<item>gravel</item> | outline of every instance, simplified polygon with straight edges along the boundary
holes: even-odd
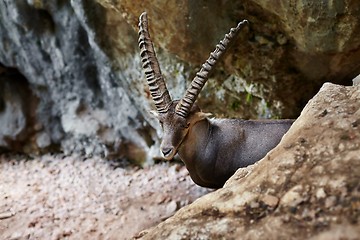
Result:
[[[178,209],[192,202],[199,197],[209,192],[209,190],[195,185],[191,180],[185,167],[177,163],[165,162],[143,169],[125,164],[121,161],[111,161],[98,158],[84,159],[83,157],[56,155],[46,155],[34,158],[24,156],[7,154],[0,157],[0,239],[128,239],[142,230],[153,226],[173,215]]]

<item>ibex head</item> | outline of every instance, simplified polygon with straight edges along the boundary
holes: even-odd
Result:
[[[160,122],[163,130],[163,137],[161,145],[161,150],[165,158],[169,160],[174,157],[189,131],[194,124],[206,118],[208,114],[201,112],[200,108],[194,104],[201,90],[208,79],[210,73],[217,61],[224,53],[240,29],[248,20],[241,21],[236,28],[231,28],[230,32],[226,34],[224,38],[216,47],[192,81],[190,86],[181,100],[173,101],[170,96],[156,56],[151,38],[148,29],[148,23],[146,11],[140,15],[139,24],[139,45],[142,64],[148,83],[150,92],[155,104],[157,111],[155,114]]]
[[[209,114],[201,112],[200,108],[195,104],[192,107],[187,117],[185,118],[179,115],[176,111],[176,107],[179,101],[172,101],[169,107],[167,112],[163,113],[154,112],[152,113],[156,116],[160,123],[163,131],[163,136],[160,148],[164,158],[168,160],[172,159],[187,136],[188,132],[194,124],[210,115]]]

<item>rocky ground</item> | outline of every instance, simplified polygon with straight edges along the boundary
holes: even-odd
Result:
[[[191,180],[186,169],[180,164],[161,163],[149,168],[142,169],[117,161],[107,161],[97,158],[85,159],[78,157],[67,157],[60,155],[47,155],[37,158],[14,155],[0,155],[0,239],[128,239],[142,230],[150,227],[171,216],[180,208],[192,202],[199,197],[205,194],[210,190],[196,186]]]

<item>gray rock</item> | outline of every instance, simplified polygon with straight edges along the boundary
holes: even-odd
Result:
[[[354,87],[356,85],[360,85],[360,74],[352,80],[353,82]]]
[[[200,96],[199,103],[203,110],[217,115],[242,118],[273,117],[293,117],[298,115],[303,105],[327,79],[347,84],[360,70],[357,60],[360,56],[359,33],[359,5],[350,1],[336,1],[332,4],[304,0],[292,5],[285,1],[259,1],[255,0],[237,1],[222,1],[220,7],[218,1],[153,1],[144,8],[143,2],[125,1],[112,2],[100,0],[58,1],[0,1],[0,63],[9,68],[16,68],[26,78],[29,98],[25,98],[25,107],[33,111],[26,113],[18,106],[14,106],[14,115],[2,112],[1,125],[11,124],[17,121],[27,124],[0,128],[0,145],[10,150],[29,152],[40,152],[55,148],[66,153],[97,154],[131,159],[141,164],[149,164],[160,155],[158,148],[161,133],[159,124],[148,112],[153,107],[142,71],[137,44],[137,23],[139,14],[146,9],[150,19],[150,29],[161,66],[173,98],[178,100],[182,96],[189,81],[215,45],[240,19],[247,18],[251,26],[241,34],[228,54],[219,65]],[[5,138],[11,129],[12,144],[6,143]],[[1,95],[0,107],[11,104],[6,100]],[[14,96],[22,94],[19,90]],[[32,102],[32,108],[26,105]]]
[[[104,24],[104,9],[96,3],[87,1],[59,2],[1,1],[0,6],[0,34],[3,40],[0,44],[0,62],[8,66],[15,67],[19,69],[27,79],[32,92],[40,99],[36,111],[36,119],[44,128],[35,142],[38,148],[42,148],[51,144],[60,144],[65,152],[88,153],[96,149],[99,143],[109,145],[109,150],[116,149],[111,154],[122,155],[117,148],[129,142],[133,142],[132,147],[148,151],[152,142],[157,142],[157,137],[150,126],[144,119],[137,105],[141,106],[146,101],[143,97],[134,103],[135,96],[130,89],[133,87],[128,80],[129,75],[140,77],[139,61],[135,59],[134,64],[130,71],[136,69],[134,73],[119,71],[114,71],[116,67],[105,51],[108,46],[102,46],[100,27]],[[16,104],[12,110],[16,116],[17,121],[12,121],[7,117],[8,124],[19,122],[7,129],[15,135],[22,130],[27,119],[20,111],[22,105]],[[151,162],[151,157],[145,154],[145,158],[139,159],[140,163],[147,160]],[[132,39],[136,43],[135,33],[125,37]],[[5,111],[4,118],[9,114]],[[130,60],[124,60],[124,65]],[[9,134],[4,131],[3,135]],[[45,139],[46,134],[49,139]]]

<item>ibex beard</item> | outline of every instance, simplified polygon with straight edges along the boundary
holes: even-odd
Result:
[[[218,60],[224,53],[241,28],[248,23],[246,19],[238,24],[236,28],[231,28],[230,31],[216,47],[194,78],[182,99],[173,101],[170,96],[155,53],[148,29],[147,13],[143,13],[140,17],[139,26],[139,44],[142,63],[149,87],[150,92],[155,104],[157,111],[153,112],[158,119],[163,129],[163,136],[160,148],[164,158],[170,160],[178,153],[181,159],[185,164],[194,182],[201,186],[213,188],[222,187],[225,182],[238,168],[247,166],[254,163],[264,157],[268,151],[275,147],[292,124],[293,120],[266,120],[262,121],[234,119],[209,119],[210,114],[202,112],[195,102],[201,90],[208,79],[210,73]]]

